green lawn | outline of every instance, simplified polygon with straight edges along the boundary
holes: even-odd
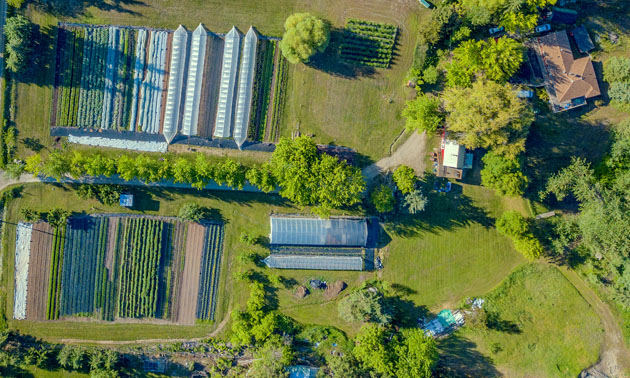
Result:
[[[497,288],[485,296],[487,310],[497,314],[498,326],[493,329],[468,325],[457,332],[453,338],[446,339],[440,343],[444,362],[449,366],[463,369],[473,375],[492,375],[495,368],[508,377],[576,377],[581,370],[597,361],[604,332],[598,317],[569,281],[553,266],[540,263],[526,265],[514,272]]]
[[[494,219],[500,215],[503,210],[516,209],[526,214],[523,201],[519,199],[506,201],[489,190],[482,187],[465,184],[455,184],[452,193],[432,193],[429,197],[429,204],[426,210],[418,216],[397,218],[399,221],[386,227],[387,233],[392,240],[384,249],[385,256],[383,275],[384,280],[402,285],[410,289],[409,299],[436,312],[445,307],[453,307],[464,298],[477,295],[482,295],[493,288],[518,265],[524,263],[524,258],[513,250],[510,240],[498,234],[494,228]]]
[[[28,16],[39,25],[42,34],[40,45],[42,64],[28,75],[28,79],[18,84],[17,114],[15,119],[21,140],[26,137],[37,138],[47,148],[55,143],[49,135],[49,118],[54,77],[54,45],[56,38],[56,25],[59,20],[100,24],[114,24],[169,28],[174,29],[181,23],[191,30],[202,21],[208,29],[218,33],[227,32],[233,24],[245,31],[252,24],[263,34],[281,36],[285,18],[293,12],[310,11],[329,20],[334,27],[343,27],[346,18],[353,17],[396,24],[400,30],[392,68],[371,70],[358,75],[347,73],[353,70],[348,66],[337,72],[340,62],[329,53],[315,65],[300,65],[291,67],[281,134],[287,137],[297,127],[304,134],[313,134],[318,142],[350,146],[375,160],[385,155],[389,145],[403,128],[404,122],[399,116],[405,101],[413,96],[413,91],[404,86],[404,77],[411,64],[420,18],[429,12],[415,3],[399,4],[381,0],[368,4],[358,0],[343,1],[326,0],[314,3],[285,0],[254,1],[240,0],[227,2],[220,0],[147,0],[118,5],[119,9],[76,6],[76,10],[58,18],[42,12],[30,4],[27,9]],[[17,155],[27,153],[25,147],[20,144]]]

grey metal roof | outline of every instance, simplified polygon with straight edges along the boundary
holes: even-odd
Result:
[[[178,29],[173,33],[171,60],[165,110],[163,129],[163,134],[167,143],[170,143],[179,130],[179,126],[180,112],[184,82],[185,67],[187,55],[188,32],[181,24]]]
[[[366,246],[368,235],[367,219],[333,218],[325,219],[297,217],[275,216],[270,216],[271,229],[270,238],[271,244],[292,245],[329,246]]]
[[[354,271],[360,271],[364,269],[363,258],[359,256],[329,256],[307,255],[284,255],[272,254],[263,260],[266,265],[271,268],[284,269],[317,270],[331,270]]]
[[[232,115],[234,104],[234,92],[238,65],[240,45],[240,34],[234,26],[229,33],[225,36],[225,40],[219,94],[218,106],[215,125],[214,137],[221,138],[229,138],[231,135],[232,119]]]
[[[238,89],[233,137],[240,149],[247,137],[251,108],[253,81],[254,83],[254,74],[256,63],[256,50],[258,38],[253,28],[251,26],[244,39],[244,43],[242,55],[242,60],[240,68]]]

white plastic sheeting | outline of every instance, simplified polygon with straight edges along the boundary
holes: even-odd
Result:
[[[166,55],[168,32],[162,31],[152,31],[150,34],[150,39],[148,59],[146,67],[146,73],[141,86],[138,123],[142,131],[155,134],[159,132],[161,120],[161,104],[164,80]]]
[[[15,319],[22,320],[26,318],[26,307],[27,293],[28,275],[30,251],[30,247],[32,232],[32,224],[20,222],[17,227],[16,236],[15,261],[15,280],[14,307],[13,316]]]
[[[232,114],[234,103],[234,88],[237,74],[240,44],[240,34],[234,26],[225,37],[225,41],[223,57],[218,106],[214,132],[214,137],[223,138],[227,138],[231,136],[232,119]]]
[[[271,215],[270,220],[271,226],[270,243],[278,245],[332,246],[361,246],[363,247],[367,245],[368,233],[367,221],[363,218],[358,219],[350,218],[333,218],[325,219]]]
[[[263,260],[266,265],[271,268],[284,269],[328,270],[353,271],[360,271],[364,269],[363,258],[359,256],[335,256],[313,255],[296,255],[272,254]]]
[[[197,135],[197,130],[199,113],[199,109],[206,53],[206,48],[208,35],[207,31],[201,23],[194,32],[192,38],[190,50],[189,62],[185,103],[181,133],[188,136]]]
[[[179,130],[180,111],[182,100],[182,95],[184,83],[185,68],[188,49],[187,50],[188,38],[188,32],[181,24],[174,33],[171,48],[171,61],[164,119],[163,130],[163,134],[167,142],[170,143]]]
[[[117,55],[119,50],[120,38],[120,29],[116,27],[112,26],[109,29],[108,49],[106,61],[104,90],[103,95],[103,115],[101,119],[101,129],[108,129],[111,122],[111,117],[113,110],[114,88],[114,77],[118,68],[116,65],[117,61]]]
[[[168,146],[166,142],[141,141],[114,139],[100,137],[80,136],[68,135],[68,142],[73,143],[95,146],[109,147],[132,150],[152,152],[166,152]]]
[[[256,51],[258,38],[256,33],[251,26],[244,39],[244,44],[240,69],[234,128],[234,139],[240,148],[247,138],[251,107],[252,93],[256,63]]]
[[[134,66],[132,99],[130,123],[129,128],[131,131],[135,131],[137,126],[138,110],[138,97],[140,92],[140,88],[143,77],[146,60],[146,50],[147,30],[140,29],[137,35]]]

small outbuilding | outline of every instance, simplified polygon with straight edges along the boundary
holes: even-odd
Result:
[[[557,7],[552,8],[553,11],[551,21],[555,23],[566,24],[571,24],[571,25],[576,23],[579,15],[577,11],[570,9],[563,8]]]
[[[133,207],[134,203],[134,196],[131,194],[121,194],[119,200],[120,207],[121,206],[129,208]]]

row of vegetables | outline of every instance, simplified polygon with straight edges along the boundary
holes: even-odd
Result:
[[[341,57],[348,62],[370,66],[384,68],[388,68],[391,62],[394,47],[398,31],[396,26],[388,24],[384,24],[362,20],[354,19],[347,19],[346,28],[341,46]]]
[[[199,284],[197,311],[196,318],[204,320],[214,320],[214,314],[216,307],[216,299],[219,282],[220,264],[222,252],[223,236],[224,229],[222,225],[218,224],[213,224],[207,226],[204,244],[204,251],[202,259],[201,276]]]

